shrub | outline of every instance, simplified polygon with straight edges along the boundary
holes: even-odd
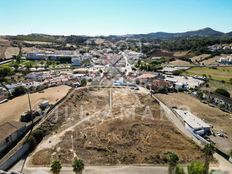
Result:
[[[51,172],[54,174],[59,174],[61,170],[62,166],[59,160],[54,160],[51,165]]]
[[[215,90],[215,93],[219,94],[226,97],[230,98],[230,93],[226,90],[222,88],[219,88]]]
[[[201,162],[195,162],[191,163],[187,168],[188,168],[188,173],[191,174],[204,174],[205,171],[204,166]]]
[[[22,95],[26,93],[26,88],[22,86],[17,86],[19,87],[16,87],[12,93],[13,96],[16,97]]]
[[[75,158],[72,166],[73,167],[73,171],[77,174],[81,174],[84,168],[84,161],[80,159]]]

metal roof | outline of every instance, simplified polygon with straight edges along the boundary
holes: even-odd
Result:
[[[210,128],[210,125],[209,125],[199,118],[191,113],[191,112],[178,109],[174,109],[177,113],[184,121],[185,122],[192,128],[195,129]]]

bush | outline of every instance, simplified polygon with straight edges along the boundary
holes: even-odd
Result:
[[[82,80],[81,78],[81,86],[86,86],[87,85],[87,81],[84,77]]]
[[[230,98],[230,93],[226,90],[222,88],[219,88],[215,90],[215,94],[216,93],[223,96]]]
[[[188,167],[188,173],[191,174],[204,174],[205,171],[204,166],[201,162],[195,162],[191,163]]]
[[[30,136],[25,143],[29,143],[30,145],[30,150],[34,150],[36,148],[37,144],[35,138],[32,136]]]
[[[39,144],[42,140],[45,135],[45,132],[44,131],[40,129],[35,129],[37,130],[33,131],[32,135],[34,138],[37,144]]]
[[[16,97],[22,95],[26,93],[26,88],[22,86],[17,86],[19,87],[16,87],[12,93],[13,96]]]
[[[184,169],[179,166],[178,167],[177,165],[175,174],[185,174]]]

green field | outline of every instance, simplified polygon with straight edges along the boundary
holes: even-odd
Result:
[[[203,67],[194,67],[184,72],[185,75],[195,76],[194,75],[202,76],[206,75],[209,78],[213,80],[221,81],[230,82],[230,79],[232,79],[232,67],[217,67],[213,68]]]
[[[227,90],[231,95],[232,97],[232,84],[228,83],[223,83],[218,81],[212,80],[208,80],[210,81],[206,83],[208,84],[208,87],[206,87],[207,85],[205,85],[200,89],[210,91],[212,92],[216,90],[218,88],[222,88]]]

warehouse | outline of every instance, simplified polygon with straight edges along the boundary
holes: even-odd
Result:
[[[182,120],[185,124],[185,126],[189,131],[199,135],[201,136],[210,135],[211,131],[211,126],[209,125],[199,118],[191,113],[191,112],[178,109],[174,109],[174,110]]]

